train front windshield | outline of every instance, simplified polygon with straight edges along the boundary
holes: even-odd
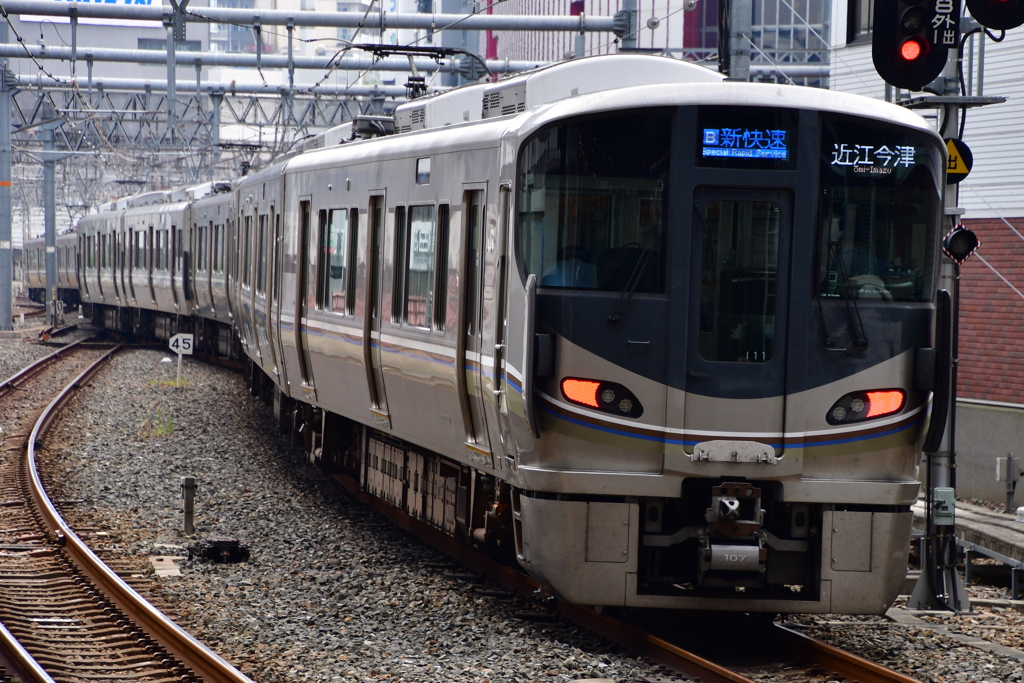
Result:
[[[665,282],[666,207],[672,118],[670,110],[654,110],[643,113],[584,119],[544,130],[524,146],[519,161],[519,239],[528,272],[536,274],[542,287],[619,292],[628,288],[644,293],[664,292]]]
[[[920,132],[838,116],[825,116],[822,121],[818,295],[823,298],[871,299],[885,301],[930,301],[934,280],[935,229],[941,209],[942,154],[931,139]]]
[[[518,245],[527,273],[536,274],[541,288],[665,294],[668,242],[672,220],[668,214],[669,173],[707,176],[737,169],[754,170],[785,185],[788,177],[773,173],[797,170],[797,111],[787,109],[709,106],[696,108],[701,144],[694,167],[684,159],[671,160],[676,124],[669,108],[573,119],[539,131],[521,147],[518,174]],[[930,300],[934,286],[936,227],[941,216],[942,152],[934,138],[916,129],[824,112],[820,118],[817,248],[815,295],[822,298],[909,302]],[[732,251],[717,250],[725,260],[715,266],[745,281],[755,276],[763,281],[758,306],[766,325],[773,325],[775,256],[768,249],[778,237],[778,207],[771,203],[722,200],[702,205],[701,217],[706,240],[723,231],[725,240],[740,240]],[[742,131],[742,139],[726,140],[721,134]],[[762,232],[746,234],[736,221]],[[767,351],[759,347],[757,361],[767,360]],[[740,263],[740,246],[750,253]]]

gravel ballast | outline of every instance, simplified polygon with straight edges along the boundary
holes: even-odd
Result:
[[[588,633],[563,623],[548,625],[519,620],[514,612],[528,608],[519,598],[506,602],[474,595],[467,583],[443,575],[447,559],[346,496],[337,484],[326,479],[278,434],[267,407],[250,396],[235,372],[185,360],[186,389],[174,389],[175,364],[161,362],[167,353],[135,350],[120,356],[78,396],[47,438],[46,469],[52,498],[83,500],[68,515],[105,523],[125,555],[172,556],[190,542],[212,535],[234,536],[251,548],[251,559],[247,563],[219,565],[197,560],[180,562],[182,576],[159,579],[163,599],[186,628],[257,681],[301,680],[320,681],[518,681],[608,678],[619,680],[661,680],[664,669],[631,657]],[[197,477],[196,535],[182,533],[181,476]]]
[[[185,545],[211,535],[236,537],[251,548],[249,562],[217,566],[201,560],[179,560],[182,576],[158,578],[151,589],[187,629],[257,681],[563,681],[601,677],[622,682],[672,680],[662,668],[628,654],[571,624],[522,621],[515,613],[530,607],[517,597],[507,601],[475,595],[467,582],[444,576],[447,559],[346,496],[338,484],[324,478],[277,430],[269,409],[248,394],[237,373],[185,359],[183,390],[172,387],[176,367],[169,353],[133,350],[116,357],[111,366],[82,390],[48,436],[42,456],[52,498],[82,500],[64,510],[71,521],[107,527],[120,556],[138,558],[140,568],[152,557],[184,554]],[[787,625],[925,681],[1022,682],[1022,662],[964,645],[925,627],[897,624],[883,618],[790,616]],[[180,477],[197,477],[196,535],[182,533]],[[749,676],[763,682],[795,679],[767,671]],[[984,615],[978,633],[1007,631]]]

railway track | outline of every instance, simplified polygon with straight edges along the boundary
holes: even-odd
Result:
[[[65,523],[43,489],[35,464],[36,442],[75,388],[88,380],[119,347],[78,342],[56,351],[0,384],[0,412],[14,417],[0,451],[0,680],[5,680],[3,670],[29,683],[76,683],[80,681],[129,680],[145,683],[180,682],[247,683],[251,681],[160,613],[99,559]]]
[[[356,481],[344,475],[334,475],[350,495],[376,509],[401,527],[418,536],[467,567],[526,597],[539,598],[545,603],[544,612],[552,615],[556,612],[634,653],[648,658],[680,674],[686,680],[708,683],[757,683],[749,676],[764,673],[784,676],[795,683],[822,680],[837,680],[846,683],[920,683],[918,680],[889,669],[780,625],[762,620],[737,618],[728,624],[735,629],[721,640],[725,647],[709,647],[710,655],[698,654],[694,651],[714,641],[714,630],[701,623],[684,635],[678,629],[672,635],[656,636],[655,631],[599,612],[588,606],[566,603],[545,595],[543,587],[531,578],[463,544],[377,498],[360,491]],[[728,615],[715,614],[715,620],[729,619]],[[763,663],[749,664],[752,656]],[[728,664],[739,660],[739,665]]]

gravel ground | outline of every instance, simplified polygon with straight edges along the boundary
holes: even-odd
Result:
[[[894,623],[883,617],[857,616],[839,616],[819,617],[799,615],[784,619],[783,624],[808,635],[915,678],[924,683],[976,682],[981,683],[1016,683],[1024,680],[1021,661],[999,656],[959,642],[924,627],[914,627]],[[974,617],[963,615],[941,619],[948,627],[953,620],[961,623]],[[762,681],[787,680],[768,678]],[[987,638],[978,631],[980,637]]]
[[[32,362],[53,352],[54,348],[35,343],[27,343],[20,340],[12,340],[0,339],[0,382],[7,379]]]
[[[249,396],[234,373],[185,361],[187,389],[173,389],[174,363],[162,363],[163,352],[139,351],[121,355],[76,401],[66,421],[59,422],[47,440],[46,466],[53,498],[85,499],[68,517],[106,521],[125,555],[167,555],[202,536],[231,535],[250,545],[251,561],[230,566],[183,560],[181,577],[161,579],[162,602],[170,605],[182,625],[258,681],[565,681],[591,677],[630,681],[660,680],[665,670],[626,655],[592,635],[563,623],[544,625],[516,618],[527,603],[474,596],[466,583],[444,576],[444,569],[422,565],[446,563],[446,559],[348,498],[277,434],[267,408]],[[196,536],[181,533],[180,476],[197,476]]]
[[[515,613],[529,606],[518,598],[507,602],[475,595],[464,582],[443,576],[446,559],[345,496],[278,435],[268,409],[249,395],[235,373],[185,360],[186,389],[173,389],[175,366],[164,352],[136,351],[116,358],[112,367],[83,392],[49,438],[45,457],[52,497],[84,500],[66,511],[70,519],[105,520],[121,556],[141,558],[179,554],[187,543],[211,535],[233,535],[251,547],[252,559],[244,564],[222,565],[182,560],[182,576],[159,579],[155,589],[160,603],[170,606],[182,625],[258,681],[567,681],[593,677],[627,681],[663,681],[666,672],[566,623],[542,624],[520,620]],[[784,620],[787,625],[930,683],[953,681],[1008,683],[1023,681],[1021,662],[966,646],[924,627],[911,627],[875,617],[796,616]],[[1012,647],[1020,647],[1021,614],[984,609],[979,615],[942,619],[942,623]],[[180,476],[197,477],[196,534],[188,537],[181,530]],[[794,681],[793,676],[763,674],[758,681]]]

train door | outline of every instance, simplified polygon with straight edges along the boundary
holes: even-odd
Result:
[[[213,273],[217,263],[217,237],[215,236],[214,221],[210,220],[208,226],[204,226],[203,234],[198,237],[203,242],[203,257],[202,262],[198,265],[205,269],[202,285],[206,291],[207,300],[209,301],[210,312],[215,315],[217,311],[213,288]]]
[[[371,403],[370,408],[376,422],[383,426],[390,427],[390,420],[383,379],[381,353],[381,324],[384,316],[381,307],[381,297],[383,270],[385,199],[383,194],[371,196],[369,207],[369,225],[366,260],[366,301],[364,307],[364,331],[363,338],[364,360]]]
[[[492,457],[485,414],[485,389],[482,358],[483,342],[481,326],[483,252],[486,184],[464,185],[462,215],[462,247],[459,280],[460,284],[459,325],[457,341],[457,379],[466,433],[466,447],[472,452],[490,461]]]
[[[150,297],[150,305],[155,307],[156,303],[155,289],[153,279],[153,270],[155,265],[153,256],[155,243],[154,239],[156,235],[155,230],[153,225],[149,225],[147,233],[148,237],[144,244],[146,251],[144,265],[146,270],[145,277]]]
[[[284,343],[282,337],[281,319],[282,267],[282,251],[281,218],[272,205],[270,213],[273,225],[271,275],[269,316],[270,320],[269,326],[271,337],[271,347],[275,357],[275,370],[279,377],[279,386],[285,387],[287,383],[286,366],[284,359]]]
[[[694,194],[689,324],[684,423],[688,441],[697,441],[703,459],[763,458],[759,448],[745,449],[718,440],[722,434],[746,433],[745,441],[772,445],[780,455],[784,428],[787,296],[793,200],[788,192],[761,190],[699,189]]]
[[[126,234],[128,238],[128,262],[126,266],[127,271],[128,297],[131,305],[136,305],[136,295],[134,289],[134,275],[133,271],[138,267],[137,261],[139,234],[129,222],[126,228]]]
[[[79,248],[78,279],[82,286],[87,298],[91,296],[87,275],[88,271],[88,255],[89,237],[84,229],[79,235]]]
[[[268,214],[263,212],[265,207],[261,207],[256,219],[255,251],[254,255],[255,269],[255,279],[253,289],[253,319],[260,348],[263,353],[264,369],[271,373],[274,367],[273,353],[270,348],[268,326],[268,261]]]
[[[181,268],[182,250],[182,232],[175,224],[170,225],[169,242],[166,247],[169,253],[167,260],[167,267],[170,274],[169,283],[176,311],[181,311],[185,298],[182,289],[182,272]]]
[[[117,222],[117,227],[120,237],[119,241],[120,245],[119,250],[119,269],[118,276],[123,299],[127,303],[131,298],[131,294],[128,288],[130,277],[129,262],[131,247],[131,231],[123,227],[120,217]]]
[[[481,299],[479,310],[480,320],[480,378],[483,391],[481,403],[485,408],[487,430],[490,442],[493,446],[493,467],[500,469],[505,466],[506,456],[510,461],[515,450],[511,440],[506,392],[508,386],[504,379],[506,323],[507,273],[508,268],[506,252],[511,208],[511,184],[505,182],[498,187],[497,210],[491,215],[485,208],[481,214],[484,221],[483,230],[481,285],[478,289]]]
[[[301,386],[304,393],[308,398],[315,398],[315,389],[311,372],[312,368],[308,346],[308,330],[306,322],[309,310],[315,307],[315,269],[315,263],[312,257],[315,242],[312,238],[311,198],[300,199],[300,217],[296,292],[297,298],[296,302],[295,341],[299,363]]]

